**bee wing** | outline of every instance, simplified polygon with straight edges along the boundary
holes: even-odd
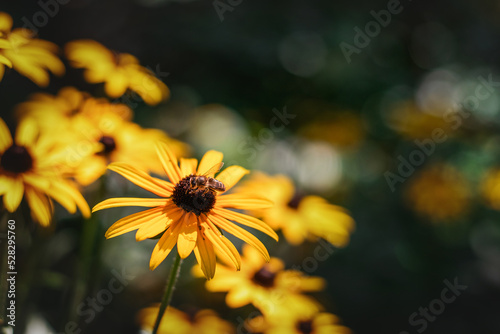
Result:
[[[224,163],[225,162],[221,162],[216,164],[208,170],[203,174],[201,176],[213,177],[215,173],[216,173],[223,167]]]

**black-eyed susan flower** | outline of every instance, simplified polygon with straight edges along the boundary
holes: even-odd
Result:
[[[220,318],[215,311],[205,309],[191,314],[183,312],[172,307],[169,307],[162,319],[157,332],[159,334],[233,334],[236,332],[234,326],[229,322]],[[159,306],[152,306],[141,310],[138,315],[138,321],[142,329],[149,331],[153,329],[154,323],[158,314]]]
[[[301,244],[305,239],[314,240],[320,237],[338,247],[344,246],[348,243],[351,233],[354,228],[354,222],[346,210],[341,207],[330,204],[322,198],[317,196],[302,196],[296,192],[293,182],[287,177],[283,175],[271,176],[261,173],[254,173],[251,178],[240,186],[238,190],[254,193],[269,199],[275,203],[274,207],[263,210],[252,210],[251,214],[261,217],[275,230],[281,230],[287,241],[294,245]]]
[[[169,94],[169,89],[163,82],[156,77],[152,71],[140,65],[136,57],[126,53],[116,53],[111,51],[101,44],[92,40],[76,40],[68,43],[65,48],[67,58],[69,59],[73,67],[85,69],[84,76],[87,82],[92,83],[104,83],[104,87],[107,95],[112,98],[117,98],[123,95],[129,89],[138,94],[148,105],[154,105],[168,98]]]
[[[275,334],[351,334],[351,329],[341,325],[338,317],[330,313],[323,312],[307,317],[264,317],[260,316],[250,319],[244,326],[252,333]]]
[[[49,81],[49,71],[56,75],[60,75],[64,74],[65,70],[63,63],[56,55],[58,51],[58,47],[53,43],[43,40],[33,38],[34,33],[28,29],[20,28],[12,30],[13,21],[11,16],[4,12],[0,12],[0,80],[2,79],[5,71],[5,67],[13,68],[22,75],[30,79],[39,86],[44,87],[48,85]]]
[[[163,261],[176,245],[180,258],[186,258],[193,250],[205,276],[210,279],[214,276],[216,265],[216,251],[229,259],[238,270],[241,265],[241,258],[235,246],[223,235],[222,231],[232,234],[258,249],[265,259],[269,261],[269,255],[265,247],[257,237],[231,221],[262,231],[277,240],[277,235],[267,224],[251,216],[227,209],[255,209],[268,207],[272,205],[270,201],[243,193],[237,194],[221,194],[206,186],[198,186],[196,180],[198,176],[214,177],[214,166],[220,166],[224,154],[216,151],[209,151],[204,155],[199,164],[196,159],[180,159],[180,167],[175,155],[166,144],[160,143],[157,148],[159,158],[170,182],[149,176],[148,174],[128,164],[122,163],[113,163],[108,168],[120,174],[137,185],[161,197],[162,198],[114,198],[105,200],[94,207],[93,211],[116,207],[130,206],[151,207],[151,209],[122,218],[111,226],[106,233],[106,239],[136,230],[136,241],[161,236],[151,256],[150,269],[154,269]],[[225,169],[217,176],[217,180],[224,185],[227,192],[249,171],[235,164]]]
[[[16,131],[14,141],[4,121],[0,118],[0,194],[3,198],[4,207],[10,212],[15,212],[24,196],[30,206],[32,218],[44,226],[48,226],[51,220],[53,207],[51,198],[58,202],[71,213],[76,212],[77,206],[85,217],[90,217],[90,208],[74,183],[64,176],[71,174],[71,169],[67,163],[67,148],[51,140],[51,136],[39,132],[36,126],[36,122],[28,118],[21,121]]]
[[[78,155],[88,150],[92,145],[100,144],[102,148],[99,152],[89,155],[75,166],[75,178],[81,185],[87,185],[93,182],[105,173],[107,165],[111,162],[126,162],[133,165],[137,168],[157,173],[163,172],[154,147],[157,141],[167,141],[177,156],[183,156],[188,149],[186,145],[169,137],[162,131],[155,129],[145,129],[130,121],[133,114],[131,109],[124,104],[112,103],[105,99],[96,99],[71,87],[65,87],[55,96],[48,94],[40,93],[33,95],[29,101],[20,104],[16,111],[21,117],[31,117],[36,120],[42,129],[55,133],[70,133],[78,138],[73,155]],[[65,136],[59,136],[62,140],[66,140]]]
[[[485,200],[487,205],[496,210],[500,210],[500,169],[496,168],[487,172],[482,182],[481,187],[481,191],[482,195]]]
[[[236,308],[251,304],[258,308],[265,316],[277,317],[286,314],[290,316],[299,314],[303,316],[312,315],[320,310],[320,305],[311,298],[302,293],[322,290],[326,283],[321,277],[305,276],[302,272],[295,270],[285,270],[283,261],[273,256],[267,264],[256,250],[246,245],[243,248],[242,267],[240,272],[226,265],[220,265],[214,278],[206,283],[207,290],[214,292],[227,292],[226,302],[229,307]],[[194,275],[199,274],[199,270],[195,266]]]
[[[468,183],[464,175],[451,165],[441,163],[427,167],[420,171],[408,181],[407,187],[405,190],[405,196],[409,207],[423,217],[433,222],[444,222],[456,220],[466,214],[470,206],[470,198],[471,196]]]

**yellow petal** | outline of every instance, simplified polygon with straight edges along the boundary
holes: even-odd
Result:
[[[177,242],[177,247],[179,255],[183,259],[187,258],[192,251],[196,245],[198,226],[196,216],[192,213],[185,214],[181,223],[181,227]]]
[[[178,164],[177,159],[166,143],[162,142],[157,144],[156,148],[158,156],[162,164],[164,170],[168,177],[172,183],[176,184],[180,181],[183,176],[179,168]]]
[[[240,270],[241,266],[241,258],[238,251],[235,247],[226,237],[221,234],[213,223],[208,219],[201,225],[204,227],[204,234],[213,245],[216,248],[221,252],[225,254],[229,260],[230,260],[237,270]]]
[[[183,177],[187,176],[191,174],[196,174],[197,159],[191,159],[181,158],[180,161],[180,165],[181,173]]]
[[[129,83],[125,75],[119,72],[110,73],[106,79],[105,86],[105,90],[106,94],[112,98],[117,98],[123,95],[126,91]]]
[[[34,119],[29,117],[23,119],[16,130],[15,139],[17,145],[25,146],[30,147],[34,142],[38,135],[38,128]]]
[[[266,223],[258,219],[251,216],[232,211],[224,209],[213,208],[213,212],[219,215],[222,217],[235,222],[258,230],[265,233],[270,236],[277,241],[279,238],[275,231]]]
[[[181,226],[182,225],[177,223],[172,225],[163,235],[155,247],[152,254],[150,261],[150,270],[154,270],[168,255],[176,244],[177,239]]]
[[[3,196],[3,200],[5,208],[11,213],[15,211],[18,207],[22,200],[24,191],[24,186],[21,178],[10,178],[10,183],[9,188]]]
[[[252,294],[252,290],[244,287],[240,288],[238,288],[230,290],[227,295],[226,297],[226,301],[227,305],[233,308],[238,308],[246,305],[250,303],[252,299],[251,292]]]
[[[109,208],[129,206],[148,207],[164,207],[168,202],[168,200],[161,198],[157,199],[153,198],[111,198],[101,202],[92,208],[92,213],[100,210]]]
[[[10,32],[10,31],[12,28],[13,22],[12,18],[9,14],[4,12],[0,12],[0,32]]]
[[[151,218],[137,230],[136,237],[136,241],[142,241],[156,236],[163,232],[172,224],[173,220],[168,218],[165,214],[164,216],[160,216],[155,218]]]
[[[194,252],[197,260],[206,278],[209,280],[213,278],[215,274],[216,266],[216,258],[214,250],[212,245],[206,238],[203,233],[198,230],[198,234],[196,247],[194,248]]]
[[[249,244],[258,250],[263,256],[267,262],[271,259],[267,250],[260,240],[250,233],[244,229],[217,215],[212,214],[208,217],[215,225]]]
[[[40,193],[29,187],[30,188],[26,188],[26,197],[31,210],[31,214],[34,220],[38,221],[41,225],[45,227],[49,226],[52,216],[52,206],[50,201],[44,194]]]
[[[198,175],[203,175],[213,167],[220,164],[222,162],[223,158],[223,154],[220,152],[213,150],[211,150],[206,152],[200,162],[197,172]],[[205,176],[213,177],[216,171],[208,174]]]
[[[0,63],[10,68],[12,67],[12,63],[9,59],[4,56],[0,54]]]
[[[142,226],[150,221],[166,217],[163,213],[164,209],[160,207],[157,207],[150,209],[129,215],[117,221],[106,231],[105,236],[107,238],[112,238],[134,230],[138,229]]]
[[[255,195],[251,195],[235,193],[236,194],[222,195],[217,197],[216,206],[221,207],[228,207],[232,208],[245,210],[262,209],[269,208],[273,206],[273,202],[267,199],[259,197]]]
[[[118,173],[130,181],[139,186],[159,196],[165,197],[169,197],[172,195],[173,187],[171,183],[157,179],[152,177],[146,173],[128,164],[124,163],[112,163],[107,168]]]
[[[217,176],[217,180],[218,180],[224,184],[226,188],[226,191],[230,189],[239,182],[240,179],[245,175],[249,173],[250,172],[246,169],[242,167],[235,165],[231,166],[230,166],[225,169]]]
[[[12,145],[12,138],[9,130],[3,119],[0,118],[0,152],[2,152],[3,153],[6,149]]]

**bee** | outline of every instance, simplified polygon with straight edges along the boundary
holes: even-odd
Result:
[[[206,189],[206,191],[219,192],[223,192],[226,190],[225,185],[221,182],[212,177],[209,177],[208,175],[217,173],[221,169],[224,163],[222,162],[215,165],[202,175],[200,176],[194,176],[189,180],[191,189]]]

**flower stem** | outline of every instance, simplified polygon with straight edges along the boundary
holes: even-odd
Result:
[[[166,288],[159,310],[154,326],[152,334],[156,334],[158,330],[161,320],[165,312],[171,301],[176,282],[179,276],[182,261],[180,255],[177,253],[174,263],[172,266]]]

